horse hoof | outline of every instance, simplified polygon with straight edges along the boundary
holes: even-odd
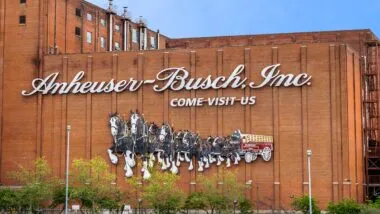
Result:
[[[154,162],[149,162],[149,168],[153,168],[154,166]]]
[[[147,171],[145,172],[144,173],[143,178],[144,180],[148,180],[151,176],[151,174]]]
[[[178,168],[173,168],[175,169],[171,169],[172,174],[176,174],[174,175],[178,174]]]
[[[129,161],[128,165],[132,168],[136,165],[136,162],[134,160],[130,160],[132,161]]]

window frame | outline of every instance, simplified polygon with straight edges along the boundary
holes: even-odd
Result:
[[[132,28],[132,43],[139,43],[138,38],[138,32],[136,28]]]
[[[150,39],[150,44],[151,48],[156,49],[157,47],[156,37],[155,36],[151,36]]]
[[[115,31],[120,32],[120,28],[121,28],[119,24],[115,24],[114,29],[115,27]]]
[[[76,18],[77,17],[79,17],[77,18],[82,17],[82,10],[80,8],[76,8],[75,11]]]
[[[92,32],[88,31],[87,30],[86,36],[86,40],[87,44],[92,44]]]
[[[87,19],[87,21],[92,22],[93,20],[93,15],[91,13],[87,13],[86,17]]]
[[[114,50],[116,51],[120,51],[121,49],[120,43],[119,42],[115,42],[114,45]]]
[[[108,26],[107,25],[107,20],[103,18],[100,19],[100,24],[104,27]]]
[[[81,37],[82,35],[82,29],[79,27],[75,26],[75,32],[74,33],[76,37]],[[79,32],[79,35],[76,33]]]
[[[105,37],[101,36],[100,39],[100,47],[104,49],[106,48],[106,41]]]
[[[26,25],[26,15],[20,15],[19,18],[19,25]]]

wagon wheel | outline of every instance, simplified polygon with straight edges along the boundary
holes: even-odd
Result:
[[[246,163],[250,163],[256,160],[257,158],[257,154],[254,152],[246,152],[244,158]]]
[[[264,161],[269,161],[271,158],[271,149],[269,147],[265,147],[262,152],[261,155]]]
[[[256,152],[252,152],[252,162],[256,160],[258,155],[257,154]]]

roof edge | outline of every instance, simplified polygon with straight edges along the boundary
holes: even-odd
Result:
[[[218,36],[198,37],[193,37],[173,38],[169,38],[170,41],[181,40],[200,40],[209,39],[228,38],[246,37],[259,36],[264,36],[283,35],[288,35],[305,34],[326,33],[355,32],[363,32],[370,33],[378,40],[379,40],[377,36],[375,35],[371,29],[353,29],[351,30],[346,30],[318,31],[313,31],[295,32],[275,33],[254,34],[231,35]]]

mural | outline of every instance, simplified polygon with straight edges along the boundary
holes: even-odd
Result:
[[[109,115],[109,124],[113,140],[112,145],[107,151],[112,164],[118,164],[120,158],[125,158],[125,176],[129,178],[133,176],[132,168],[136,166],[136,157],[142,160],[142,171],[144,179],[149,179],[151,175],[149,171],[157,161],[163,171],[168,170],[174,174],[178,174],[180,165],[184,162],[188,163],[188,170],[195,170],[202,172],[213,164],[220,166],[224,162],[228,169],[233,164],[237,166],[243,157],[246,163],[254,162],[259,156],[265,161],[270,161],[272,156],[273,146],[273,137],[269,136],[249,134],[244,134],[239,130],[234,131],[231,136],[224,137],[218,136],[210,136],[204,139],[197,133],[187,130],[174,131],[170,124],[166,123],[159,125],[145,121],[144,117],[136,111],[136,112],[131,111],[128,119],[126,120],[116,113]]]

